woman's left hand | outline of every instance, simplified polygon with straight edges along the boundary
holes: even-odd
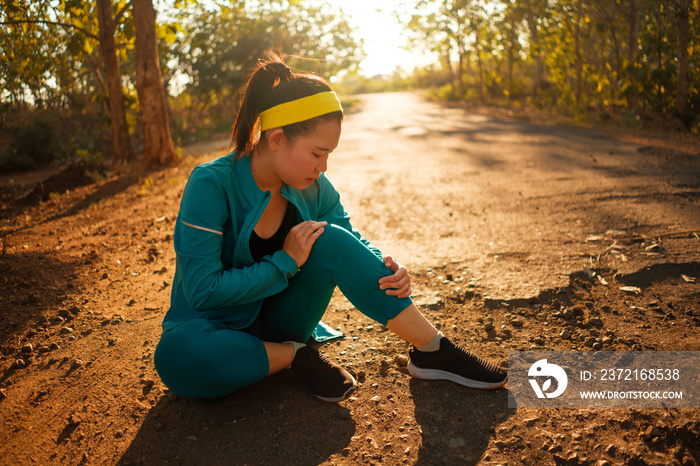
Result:
[[[393,273],[392,275],[384,277],[379,280],[380,290],[387,290],[386,295],[396,296],[400,298],[405,298],[411,296],[411,279],[406,268],[397,263],[389,254],[384,257],[384,263]]]

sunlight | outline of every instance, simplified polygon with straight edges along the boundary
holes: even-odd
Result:
[[[361,62],[360,67],[363,74],[369,77],[384,74],[391,74],[398,68],[410,73],[414,68],[428,64],[432,60],[424,53],[410,52],[406,46],[408,40],[403,27],[399,22],[396,13],[400,3],[398,0],[387,0],[380,3],[373,0],[354,0],[350,2],[342,0],[327,0],[329,4],[341,10],[347,14],[350,25],[357,29],[359,37],[364,41],[364,47],[367,57]]]

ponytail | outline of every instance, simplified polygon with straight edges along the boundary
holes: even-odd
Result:
[[[239,111],[233,126],[231,146],[236,150],[236,159],[249,154],[257,143],[259,138],[259,116],[261,112],[280,104],[330,90],[330,85],[323,79],[312,74],[301,74],[295,73],[286,65],[281,57],[273,52],[269,51],[265,53],[265,59],[260,61],[257,67],[251,71],[247,80],[240,92],[242,96]],[[336,112],[319,117],[282,127],[288,139],[310,132],[319,118],[335,118],[342,122],[343,112]]]

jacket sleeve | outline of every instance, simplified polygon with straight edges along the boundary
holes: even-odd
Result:
[[[318,221],[326,221],[330,224],[335,224],[349,231],[379,258],[383,260],[383,255],[381,251],[371,244],[369,240],[361,235],[359,231],[352,226],[350,222],[350,216],[343,207],[340,201],[340,196],[330,181],[322,174],[319,180],[319,216]]]
[[[232,220],[227,195],[223,183],[215,173],[205,168],[193,170],[184,192],[175,230],[174,244],[177,255],[177,266],[180,270],[184,294],[191,307],[199,312],[230,307],[259,300],[280,292],[288,285],[288,279],[298,271],[296,263],[285,251],[279,251],[260,262],[238,268],[234,267],[225,269],[222,261],[224,225]]]

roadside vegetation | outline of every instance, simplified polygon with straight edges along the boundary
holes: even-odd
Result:
[[[432,99],[504,107],[514,111],[545,111],[587,123],[700,136],[700,0],[614,0],[606,3],[592,0],[474,0],[404,1],[397,15],[411,35],[409,47],[434,54],[435,63],[409,72],[398,68],[392,75],[367,77],[358,72],[364,53],[362,39],[339,10],[327,3],[309,0],[241,0],[204,2],[196,0],[99,0],[93,3],[64,0],[0,0],[0,171],[29,170],[58,161],[82,159],[90,166],[120,165],[138,161],[149,167],[170,165],[179,159],[178,147],[227,133],[236,114],[236,89],[242,84],[245,72],[268,47],[284,53],[293,68],[315,71],[332,80],[342,95],[424,88]],[[346,97],[348,108],[357,101]]]

